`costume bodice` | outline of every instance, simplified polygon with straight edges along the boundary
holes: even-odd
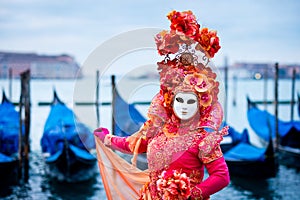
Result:
[[[171,166],[178,168],[197,168],[197,169],[201,168],[201,162],[198,155],[199,151],[199,144],[205,135],[204,131],[199,132],[195,131],[186,134],[173,137],[168,137],[161,131],[149,141],[147,152],[149,171],[158,171],[165,168],[169,168]]]
[[[179,134],[174,137],[169,137],[162,131],[149,140],[147,151],[148,165],[150,172],[150,179],[149,188],[153,199],[160,199],[156,186],[156,182],[160,175],[163,170],[169,171],[172,170],[176,170],[182,173],[186,173],[190,180],[192,186],[199,184],[203,180],[204,174],[204,163],[205,163],[218,158],[222,156],[222,154],[219,150],[218,146],[211,151],[207,154],[201,154],[202,150],[206,147],[203,143],[207,143],[207,139],[210,135],[203,128],[192,131],[191,130],[185,134]]]

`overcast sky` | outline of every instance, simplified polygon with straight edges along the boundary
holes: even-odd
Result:
[[[196,16],[200,25],[205,26],[218,31],[222,48],[214,59],[215,65],[222,65],[226,55],[230,64],[237,62],[263,62],[300,63],[300,0],[294,0],[96,0],[22,0],[0,0],[0,51],[34,52],[41,54],[59,54],[66,53],[74,56],[81,65],[92,51],[104,42],[117,35],[124,32],[142,28],[154,28],[169,29],[170,24],[166,17],[167,13],[174,9],[179,11],[192,10]]]

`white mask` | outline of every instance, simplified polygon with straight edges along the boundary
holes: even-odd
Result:
[[[181,93],[177,93],[174,98],[173,103],[173,110],[176,116],[181,119],[183,120],[187,120],[194,116],[197,112],[198,110],[198,100],[196,95],[192,93],[183,92]]]

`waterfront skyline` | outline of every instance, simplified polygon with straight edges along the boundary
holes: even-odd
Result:
[[[192,10],[196,16],[201,26],[217,30],[222,48],[214,58],[215,65],[224,65],[224,57],[228,57],[229,64],[237,62],[278,62],[286,64],[300,64],[300,44],[300,15],[298,11],[300,7],[300,2],[296,0],[283,1],[264,0],[266,1],[252,0],[239,1],[235,0],[223,1],[219,0],[209,1],[191,1],[185,0],[175,1],[167,0],[163,1],[153,0],[146,0],[142,1],[136,0],[123,1],[119,0],[102,1],[66,1],[44,1],[32,0],[26,1],[18,0],[14,1],[2,0],[0,4],[0,51],[6,51],[45,54],[61,54],[66,53],[72,55],[80,64],[84,63],[91,52],[104,42],[121,33],[137,29],[150,27],[164,29],[169,29],[169,22],[166,17],[167,13],[174,9],[179,11]]]

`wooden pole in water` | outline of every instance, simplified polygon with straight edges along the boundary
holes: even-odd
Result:
[[[96,73],[96,103],[95,101],[96,111],[97,123],[97,127],[101,126],[100,125],[100,120],[99,105],[99,95],[100,85],[99,74],[99,70],[97,70]]]
[[[292,90],[291,103],[291,121],[295,120],[294,119],[294,108],[295,102],[294,98],[295,94],[295,84],[296,74],[296,70],[294,67],[292,77],[292,87],[291,92]]]
[[[264,70],[264,95],[263,93],[264,97],[264,109],[267,110],[267,102],[266,104],[267,100],[267,95],[268,97],[267,93],[268,89],[267,88],[268,86],[267,85],[268,81],[267,83],[268,79],[268,68],[269,66],[267,65]]]
[[[234,75],[233,80],[233,106],[236,106],[237,102],[237,77],[238,76]]]
[[[22,118],[23,112],[23,95],[21,91],[21,93],[19,103],[19,149],[19,161],[18,174],[18,178],[20,181],[23,177],[23,158],[24,152],[23,135],[23,116]],[[22,89],[22,86],[21,87]]]
[[[12,68],[9,68],[9,99],[12,100]]]
[[[274,104],[275,110],[275,126],[276,142],[276,149],[278,149],[280,143],[279,139],[280,140],[278,129],[278,76],[279,68],[278,63],[275,63],[275,92],[274,90],[275,98]]]
[[[115,119],[114,121],[115,113],[115,107],[114,109],[116,92],[115,89],[115,75],[113,75],[111,76],[112,92],[112,102],[111,106],[112,112],[112,134],[116,133],[115,132]]]
[[[19,138],[21,139],[19,142],[21,146],[20,151],[20,165],[21,169],[19,169],[21,178],[23,177],[25,182],[27,182],[29,177],[29,157],[30,145],[29,141],[30,125],[30,77],[30,71],[28,70],[21,74],[21,87],[20,108],[20,129]],[[23,106],[24,108],[24,120],[23,117]],[[23,131],[24,129],[24,133],[23,135]]]
[[[25,164],[25,180],[28,180],[29,176],[29,161],[30,143],[29,137],[30,135],[30,129],[31,113],[30,104],[31,106],[30,99],[30,71],[28,71],[25,75],[25,92],[24,90],[25,96],[24,95],[25,99],[25,157],[26,155]]]

